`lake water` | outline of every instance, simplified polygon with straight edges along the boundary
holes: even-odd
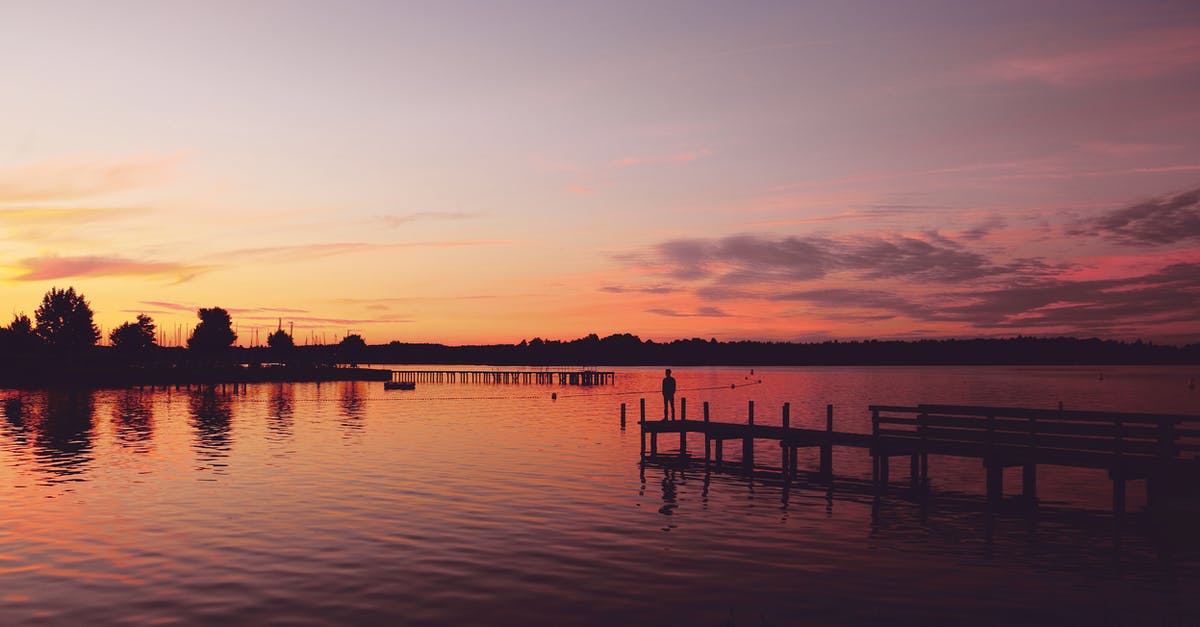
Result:
[[[1114,541],[1110,485],[1104,472],[1039,468],[1040,513],[1032,519],[1009,507],[988,516],[979,460],[933,459],[930,498],[921,504],[900,488],[878,498],[869,490],[870,460],[864,451],[836,449],[834,486],[802,481],[788,488],[771,477],[705,471],[701,462],[640,464],[637,402],[644,396],[652,419],[661,411],[658,368],[618,369],[614,386],[418,384],[416,391],[385,391],[380,383],[264,384],[231,391],[5,391],[0,445],[0,624],[397,624],[436,625],[1163,624],[1200,624],[1200,542],[1155,534],[1141,509],[1140,481],[1131,484],[1129,517],[1119,545]],[[1200,367],[1045,368],[926,367],[922,368],[676,368],[691,419],[708,400],[714,420],[745,420],[748,400],[755,400],[756,422],[778,423],[782,402],[791,403],[792,424],[821,427],[831,402],[837,430],[869,432],[868,403],[943,402],[1200,414],[1200,391],[1186,386]],[[762,442],[755,457],[765,467],[778,466],[779,448]],[[1006,477],[1006,492],[1020,491],[1019,468]],[[629,427],[618,427],[621,402],[628,403]],[[816,468],[815,454],[801,452],[801,467]]]

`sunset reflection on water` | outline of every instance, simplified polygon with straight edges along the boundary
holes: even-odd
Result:
[[[646,398],[649,416],[661,411],[660,368],[619,369],[615,386],[419,384],[416,391],[385,391],[380,383],[261,384],[239,391],[215,389],[5,391],[0,436],[0,579],[4,584],[0,621],[6,624],[181,621],[189,624],[230,622],[477,624],[720,624],[873,623],[884,617],[924,622],[1057,622],[1118,617],[1134,623],[1197,619],[1195,548],[1166,548],[1134,518],[1119,554],[1114,553],[1104,477],[1066,469],[1046,471],[1038,488],[1046,503],[1036,522],[1011,513],[986,522],[979,464],[939,459],[931,469],[935,499],[924,507],[897,493],[878,500],[860,483],[870,472],[869,456],[837,450],[834,488],[721,473],[677,461],[639,466],[638,399]],[[935,401],[1199,413],[1182,368],[1123,368],[1107,372],[1102,382],[1085,369],[946,368],[676,369],[689,419],[699,419],[706,400],[714,420],[741,420],[754,399],[757,423],[777,424],[783,401],[791,404],[792,425],[823,425],[827,404],[833,404],[838,430],[869,431],[868,404]],[[777,463],[778,448],[760,443],[762,464]],[[627,404],[628,428],[619,429],[619,404]]]

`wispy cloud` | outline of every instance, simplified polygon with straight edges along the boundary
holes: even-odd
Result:
[[[604,292],[620,294],[632,293],[653,294],[665,294],[680,291],[677,287],[662,283],[656,283],[644,285],[609,285],[601,287],[600,290]]]
[[[1130,157],[1172,151],[1180,149],[1184,146],[1177,144],[1169,144],[1142,142],[1094,140],[1079,143],[1079,147],[1085,151],[1109,157]]]
[[[170,180],[182,159],[175,156],[153,156],[101,161],[91,161],[79,159],[48,161],[0,170],[0,204],[69,200],[95,197],[161,183]]]
[[[382,250],[390,250],[424,248],[448,248],[519,245],[519,242],[500,240],[449,240],[445,241],[403,242],[380,243],[376,242],[324,242],[239,249],[219,253],[213,257],[221,261],[241,260],[252,259],[265,262],[284,262]]]
[[[772,238],[758,235],[738,235],[717,239],[680,239],[663,242],[650,251],[621,256],[620,260],[642,266],[653,274],[666,275],[681,281],[711,280],[721,284],[759,283],[767,281],[790,282],[820,279],[832,273],[848,272],[865,279],[898,279],[953,283],[1038,269],[1037,260],[1023,259],[1001,264],[937,234],[927,234],[924,239],[910,236],[854,236],[837,238],[818,236]]]
[[[61,242],[67,233],[87,226],[119,219],[142,213],[143,210],[127,208],[52,208],[22,207],[20,208],[0,209],[0,228],[9,241],[38,242],[50,240]]]
[[[12,279],[18,281],[35,281],[77,277],[128,277],[133,276],[170,278],[177,282],[184,282],[211,268],[204,266],[195,266],[172,262],[146,261],[113,256],[62,256],[48,255],[19,260],[15,266],[16,274]]]
[[[407,318],[383,317],[364,318],[330,317],[314,315],[309,310],[285,307],[236,307],[224,306],[223,308],[240,321],[247,322],[265,322],[276,323],[282,318],[283,323],[301,323],[307,325],[333,325],[337,326],[398,323],[407,323],[413,321]],[[141,301],[141,304],[167,312],[194,314],[199,308],[211,306],[206,305],[165,301]]]
[[[377,220],[387,227],[395,227],[420,221],[457,221],[478,218],[479,214],[463,212],[423,211],[403,214],[390,214],[378,216]]]
[[[659,308],[647,309],[647,313],[668,317],[687,318],[697,317],[718,318],[730,317],[731,315],[715,307],[700,307],[694,312],[682,312],[671,309]]]
[[[639,166],[656,164],[687,163],[695,161],[714,154],[713,150],[703,149],[704,150],[688,151],[666,154],[635,156],[620,158],[609,162],[608,167],[616,169],[621,169]]]
[[[1173,195],[1154,198],[1133,205],[1107,212],[1098,218],[1087,221],[1067,231],[1072,235],[1097,235],[1120,243],[1132,245],[1162,245],[1200,238],[1200,188],[1195,188]]]
[[[338,326],[379,324],[410,323],[414,321],[409,318],[356,318],[334,317],[306,316],[284,315],[282,317],[284,322],[300,323],[306,325],[331,325]],[[240,313],[231,310],[231,314],[236,314],[240,320],[254,322],[276,322],[280,316],[267,314],[261,315],[250,312]]]
[[[1066,86],[1099,81],[1132,80],[1169,75],[1200,65],[1200,29],[1190,27],[1162,29],[1135,33],[1118,40],[1099,42],[1087,47],[1066,51],[1016,57],[1002,60],[985,69],[985,75],[1007,80],[1031,80],[1054,85]]]

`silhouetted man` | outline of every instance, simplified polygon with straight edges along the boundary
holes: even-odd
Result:
[[[675,409],[674,396],[676,388],[676,381],[671,375],[671,370],[666,368],[665,375],[662,381],[662,391],[664,403],[664,420],[668,420],[668,408],[669,414],[671,420],[675,420]]]

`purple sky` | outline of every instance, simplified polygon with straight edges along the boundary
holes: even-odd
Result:
[[[88,296],[106,328],[148,312],[167,330],[192,327],[196,307],[219,305],[234,311],[244,345],[282,321],[295,323],[299,342],[360,332],[369,340],[472,342],[630,332],[654,338],[784,339],[1070,334],[1176,342],[1200,342],[1200,4],[1193,2],[554,3],[56,2],[9,6],[0,27],[0,294],[13,312],[31,312],[48,287],[71,285]]]

